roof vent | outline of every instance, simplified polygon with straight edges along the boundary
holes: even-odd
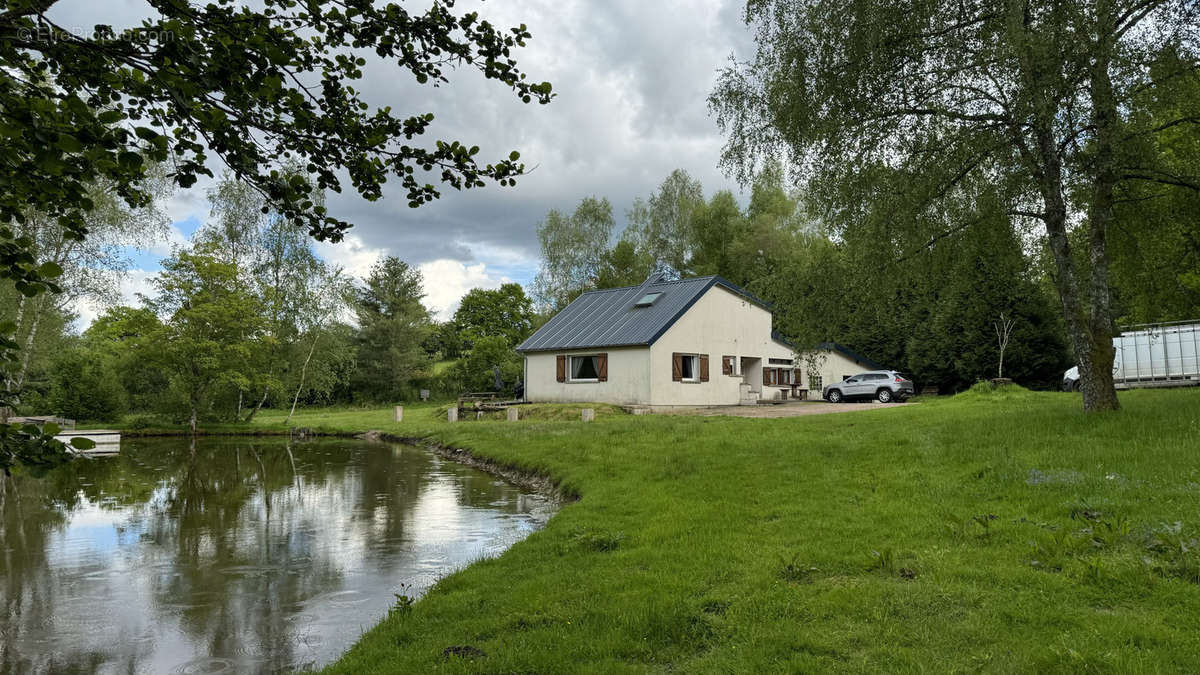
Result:
[[[664,293],[660,292],[650,292],[641,297],[634,305],[634,307],[648,307],[654,304],[654,302]]]

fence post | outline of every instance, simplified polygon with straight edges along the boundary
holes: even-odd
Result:
[[[398,423],[403,421],[403,406],[394,406],[394,422]]]
[[[589,422],[594,421],[595,413],[594,409],[586,408],[581,410],[581,418],[583,422]]]
[[[448,416],[448,422],[458,422],[458,409],[456,406],[448,409],[447,418]]]
[[[510,407],[506,409],[507,421],[518,421],[519,417],[519,410],[515,407]]]

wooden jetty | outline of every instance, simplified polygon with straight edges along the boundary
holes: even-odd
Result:
[[[10,417],[4,422],[11,424],[34,424],[40,426],[47,424],[56,424],[60,429],[69,430],[75,429],[76,420],[54,416],[16,416]]]
[[[94,447],[86,450],[72,449],[77,453],[87,456],[96,456],[113,455],[119,453],[121,436],[120,432],[115,430],[96,430],[65,431],[55,435],[55,439],[70,445],[71,439],[79,437],[87,438],[95,443]]]

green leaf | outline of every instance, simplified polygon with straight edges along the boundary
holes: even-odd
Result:
[[[66,134],[60,134],[57,140],[56,145],[65,152],[72,153],[76,153],[83,150],[83,145],[73,136]]]
[[[71,438],[70,445],[77,449],[84,450],[95,448],[96,444],[92,439],[80,436],[78,436]]]
[[[63,271],[60,265],[52,261],[48,261],[41,264],[38,269],[39,274],[44,277],[54,278],[60,276]]]
[[[128,151],[123,151],[118,156],[118,160],[123,169],[136,169],[141,167],[143,163],[143,159],[139,153]]]

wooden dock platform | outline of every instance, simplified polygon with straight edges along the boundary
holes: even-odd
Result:
[[[119,431],[95,429],[95,430],[65,431],[55,435],[54,438],[70,445],[72,439],[78,437],[90,439],[95,443],[95,447],[85,450],[76,449],[73,451],[86,456],[101,456],[118,454],[120,450],[121,435]]]

